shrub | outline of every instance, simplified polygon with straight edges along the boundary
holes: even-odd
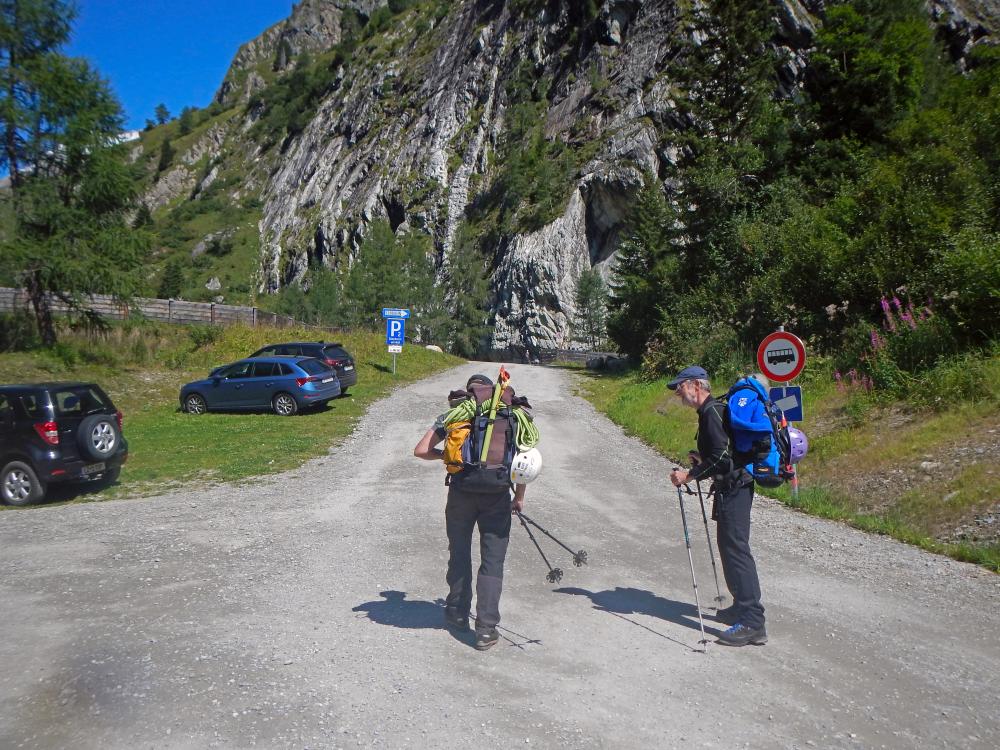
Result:
[[[222,337],[223,331],[221,327],[206,325],[193,325],[188,329],[188,334],[196,350],[214,343]]]

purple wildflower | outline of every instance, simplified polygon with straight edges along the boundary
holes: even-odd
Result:
[[[898,298],[894,295],[892,299],[892,301],[897,311],[900,311],[902,308],[902,304]]]
[[[842,381],[842,376],[839,370],[834,370],[833,376],[836,382],[839,391],[844,391],[845,387]]]
[[[850,382],[852,386],[856,384],[858,374],[856,370],[852,368],[847,374],[849,378]]]
[[[867,375],[865,375],[862,380],[862,384],[867,392],[871,392],[874,388],[874,384],[871,378]]]

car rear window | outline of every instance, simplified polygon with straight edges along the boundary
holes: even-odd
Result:
[[[84,416],[94,413],[111,409],[111,403],[103,393],[90,386],[83,385],[53,389],[51,394],[57,417]]]
[[[324,355],[331,359],[351,359],[351,357],[347,350],[339,346],[328,346],[324,348]]]
[[[317,375],[329,372],[333,369],[323,362],[317,359],[307,359],[298,362],[297,365],[309,375]]]

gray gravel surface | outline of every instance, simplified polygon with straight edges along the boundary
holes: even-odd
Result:
[[[443,467],[411,457],[412,446],[444,405],[444,395],[482,365],[470,365],[398,390],[373,406],[351,439],[291,473],[148,498],[0,513],[0,613],[0,748],[161,748],[508,747],[995,748],[1000,746],[1000,642],[996,633],[1000,575],[791,511],[763,498],[754,505],[754,538],[771,639],[766,647],[696,649],[700,638],[676,495],[666,488],[670,463],[622,431],[573,394],[573,373],[512,365],[513,385],[534,404],[547,466],[529,490],[525,512],[589,556],[589,566],[574,568],[567,552],[540,540],[566,577],[557,585],[546,583],[543,564],[521,528],[513,529],[502,606],[505,641],[486,654],[442,627],[445,550]],[[708,607],[715,592],[697,499],[688,508],[702,603]]]

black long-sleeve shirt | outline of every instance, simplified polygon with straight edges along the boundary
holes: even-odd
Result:
[[[725,428],[723,414],[724,406],[710,395],[698,409],[698,431],[696,435],[697,448],[702,460],[690,470],[689,477],[696,481],[721,475],[731,475],[735,469],[728,435]]]

